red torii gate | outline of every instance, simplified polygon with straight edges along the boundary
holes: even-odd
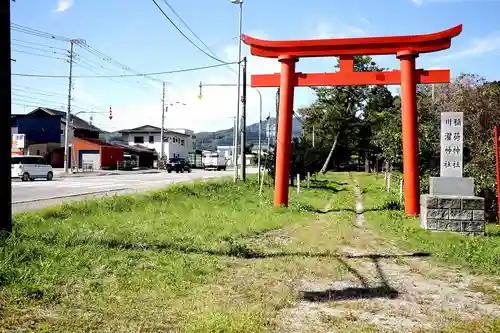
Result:
[[[277,153],[276,157],[275,206],[288,206],[288,181],[290,166],[294,90],[295,86],[377,85],[401,85],[404,184],[405,214],[411,216],[419,216],[419,172],[416,97],[416,84],[450,83],[450,70],[428,70],[416,69],[415,60],[420,53],[428,53],[448,49],[451,45],[451,39],[462,33],[462,24],[448,30],[430,34],[407,36],[329,39],[311,40],[281,41],[260,40],[243,34],[242,38],[244,43],[250,46],[251,54],[257,56],[278,59],[281,63],[281,73],[252,75],[251,87],[280,87],[280,104]],[[367,55],[390,55],[395,54],[400,61],[400,69],[386,72],[354,72],[353,57]],[[318,73],[308,74],[295,72],[295,63],[302,57],[326,57],[329,56],[340,56],[340,71],[335,73]]]

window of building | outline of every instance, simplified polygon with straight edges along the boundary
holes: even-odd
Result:
[[[181,141],[181,145],[184,146],[185,145],[185,141],[183,138]]]
[[[151,135],[149,137],[149,142],[150,144],[154,144],[155,142],[154,137],[155,136]]]
[[[134,136],[134,143],[139,144],[143,144],[144,142],[144,137],[142,136]]]
[[[61,136],[62,135],[64,135],[64,131],[62,128],[60,131]]]

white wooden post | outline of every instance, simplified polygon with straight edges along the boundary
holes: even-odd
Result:
[[[400,180],[399,189],[399,201],[400,205],[402,205],[403,199],[403,179]]]
[[[308,172],[307,175],[307,188],[310,188],[310,172]]]
[[[389,172],[387,175],[387,192],[390,192],[391,186],[391,175]]]
[[[300,174],[297,174],[297,194],[301,193],[300,192]]]

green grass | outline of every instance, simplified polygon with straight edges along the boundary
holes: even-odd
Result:
[[[234,261],[263,256],[245,240],[285,226],[305,224],[314,214],[314,210],[323,208],[327,197],[332,195],[331,189],[303,189],[299,196],[290,188],[290,209],[274,209],[272,202],[272,189],[266,185],[262,198],[258,197],[257,184],[253,181],[236,186],[227,181],[172,186],[164,190],[138,195],[118,196],[61,205],[33,213],[18,214],[13,217],[15,234],[0,245],[0,330],[22,328],[38,332],[128,331],[259,332],[267,326],[261,312],[270,310],[257,302],[251,308],[217,309],[217,297],[203,300],[204,294],[197,295],[199,289],[215,283],[232,272]],[[283,302],[289,296],[283,294]]]
[[[420,227],[418,218],[406,218],[402,210],[387,210],[387,203],[399,201],[399,188],[393,187],[391,193],[387,193],[383,175],[357,174],[355,176],[363,193],[363,202],[365,211],[365,218],[369,226],[383,235],[388,236],[398,244],[412,251],[430,252],[432,256],[447,264],[450,264],[465,268],[474,273],[483,274],[490,274],[494,276],[500,276],[500,233],[497,225],[488,225],[486,237],[473,237],[450,233],[435,233],[424,230]]]
[[[0,331],[57,332],[274,332],[285,322],[280,316],[283,310],[294,306],[296,300],[292,281],[336,281],[352,279],[356,262],[339,258],[335,255],[341,247],[362,248],[366,239],[373,240],[370,234],[360,238],[360,229],[355,228],[354,198],[352,183],[348,173],[331,173],[318,178],[309,189],[302,183],[300,196],[290,187],[290,209],[273,208],[273,189],[264,185],[263,197],[259,199],[257,184],[251,179],[245,184],[233,185],[230,180],[171,186],[164,190],[137,195],[119,196],[62,205],[32,213],[14,215],[14,234],[0,245]],[[420,230],[416,219],[405,219],[400,212],[383,210],[365,212],[366,223],[374,230],[405,247],[431,252],[443,261],[471,268],[457,253],[447,258],[470,239],[465,237],[441,234],[437,235]],[[361,174],[354,174],[364,192],[365,209],[383,207],[387,201],[397,199],[384,193],[383,180]],[[321,320],[331,331],[377,332],[376,328],[359,321],[324,316]],[[497,268],[488,270],[484,253],[499,249],[489,245],[461,248],[462,255],[469,252],[483,257],[481,273],[498,273],[498,262],[490,258]],[[477,286],[477,290],[486,292],[485,286]],[[481,241],[486,242],[499,239],[491,237]]]

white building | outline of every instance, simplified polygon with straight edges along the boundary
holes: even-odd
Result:
[[[164,153],[167,158],[173,158],[177,157],[187,159],[189,153],[196,151],[196,137],[193,131],[186,129],[164,129]],[[159,155],[161,152],[161,128],[149,125],[145,125],[137,128],[119,131],[122,136],[122,140],[127,144],[131,146],[139,146],[146,147],[150,149],[155,149]]]

